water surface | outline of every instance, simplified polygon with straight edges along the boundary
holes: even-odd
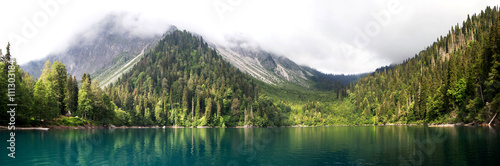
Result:
[[[452,127],[434,128],[423,126],[360,126],[352,127],[263,128],[239,129],[230,128],[196,129],[189,128],[177,129],[110,129],[76,130],[22,131],[16,131],[16,159],[8,158],[7,141],[4,142],[0,159],[0,165],[182,165],[500,165],[500,137],[498,137],[500,130],[486,127]],[[0,139],[5,140],[9,139],[9,131],[0,131]]]

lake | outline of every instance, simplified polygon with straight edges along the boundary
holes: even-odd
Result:
[[[9,151],[5,148],[10,145],[4,141],[10,138],[9,131],[0,131],[0,137],[3,141],[2,154],[0,165],[114,165],[241,165],[374,165],[500,165],[500,130],[487,127],[438,127],[416,126],[352,126],[348,127],[316,127],[244,128],[208,128],[150,129],[109,129],[75,130],[23,131],[17,131],[15,136],[16,150],[15,159],[7,157]]]

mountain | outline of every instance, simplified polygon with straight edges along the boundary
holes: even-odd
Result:
[[[263,50],[259,47],[251,47],[243,41],[235,41],[233,46],[220,46],[211,44],[224,59],[242,71],[264,82],[273,85],[284,86],[291,84],[306,88],[313,88],[325,90],[329,90],[332,88],[332,84],[346,85],[359,79],[361,75],[341,75],[325,74],[307,66],[299,65],[284,56],[280,56]]]
[[[500,13],[497,7],[492,8],[488,7],[478,15],[467,16],[466,20],[460,25],[453,26],[447,35],[439,37],[437,41],[415,56],[404,61],[403,63],[383,68],[371,75],[367,75],[359,80],[357,84],[349,88],[349,101],[357,107],[352,110],[363,114],[366,123],[452,123],[461,122],[474,123],[489,122],[500,111]]]
[[[214,49],[210,48],[202,38],[185,31],[174,31],[165,36],[152,50],[146,52],[137,64],[116,81],[105,89],[111,100],[122,110],[118,115],[122,124],[135,125],[149,125],[216,126],[257,125],[261,126],[274,125],[285,125],[282,116],[286,113],[280,110],[290,110],[283,105],[278,108],[268,97],[261,95],[258,81],[234,67],[223,59]]]
[[[59,61],[67,65],[68,74],[73,75],[80,79],[83,73],[89,73],[93,79],[100,79],[101,86],[105,86],[114,81],[123,73],[131,68],[142,56],[144,52],[154,47],[161,38],[166,34],[176,30],[173,26],[164,35],[145,36],[133,35],[123,24],[126,14],[113,14],[108,16],[99,22],[90,29],[81,34],[76,36],[76,40],[70,44],[68,48],[60,53],[48,55],[46,58],[29,62],[21,66],[26,72],[38,79],[40,75],[46,60],[55,61]],[[359,79],[359,75],[353,75],[349,76],[326,74],[320,72],[310,67],[298,65],[286,57],[277,55],[264,50],[259,47],[254,48],[248,47],[244,41],[234,41],[235,46],[231,47],[210,44],[224,59],[242,71],[270,85],[287,86],[291,85],[309,89],[319,89],[328,90],[332,89],[331,84],[339,84],[335,87],[348,84]]]
[[[90,73],[95,78],[104,79],[115,73],[109,72],[121,68],[150,47],[154,45],[155,41],[158,41],[161,37],[160,35],[152,36],[140,36],[132,34],[122,23],[125,18],[125,14],[114,14],[108,16],[96,24],[90,29],[81,34],[77,35],[68,48],[60,53],[51,54],[40,60],[32,61],[20,66],[27,72],[35,78],[39,77],[44,66],[46,60],[55,61],[59,61],[65,64],[69,74],[73,75],[80,79],[83,73]]]

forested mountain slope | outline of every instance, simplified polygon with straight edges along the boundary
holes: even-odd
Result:
[[[349,99],[356,106],[355,111],[362,114],[371,123],[412,122],[444,123],[463,122],[488,122],[500,109],[500,20],[498,8],[488,8],[477,15],[468,16],[461,26],[457,25],[450,30],[447,36],[442,36],[433,44],[413,57],[394,67],[377,72],[372,75],[367,75],[354,85],[349,88]]]

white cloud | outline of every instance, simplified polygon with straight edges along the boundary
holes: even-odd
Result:
[[[380,22],[373,14],[389,9],[390,0],[376,1],[294,1],[280,0],[276,1],[254,0],[207,0],[159,1],[150,0],[142,1],[127,1],[67,0],[66,4],[58,3],[59,8],[48,8],[55,12],[53,16],[37,3],[60,2],[55,0],[41,0],[39,1],[2,1],[0,13],[0,47],[4,48],[9,40],[8,34],[16,34],[27,39],[27,41],[12,49],[12,54],[22,63],[41,58],[52,52],[59,51],[71,43],[74,36],[83,32],[111,12],[117,13],[124,12],[130,13],[122,23],[138,36],[163,33],[168,25],[174,25],[181,29],[185,29],[201,35],[212,42],[224,43],[231,38],[242,38],[259,45],[264,49],[287,57],[300,64],[306,65],[328,73],[356,73],[372,71],[378,67],[392,63],[398,63],[423,49],[434,42],[439,35],[446,35],[450,27],[465,20],[468,14],[478,13],[488,5],[498,5],[498,1],[457,1],[453,0],[439,1],[399,1],[403,11],[390,15],[390,21],[379,29],[375,35],[369,37],[369,42],[363,46],[356,45],[357,29],[364,31],[367,26],[372,32],[375,24]],[[49,15],[45,25],[36,26],[36,31],[29,36],[23,35],[23,29],[27,26],[25,21],[33,22],[33,16],[39,16],[37,21],[44,21],[40,13]]]

